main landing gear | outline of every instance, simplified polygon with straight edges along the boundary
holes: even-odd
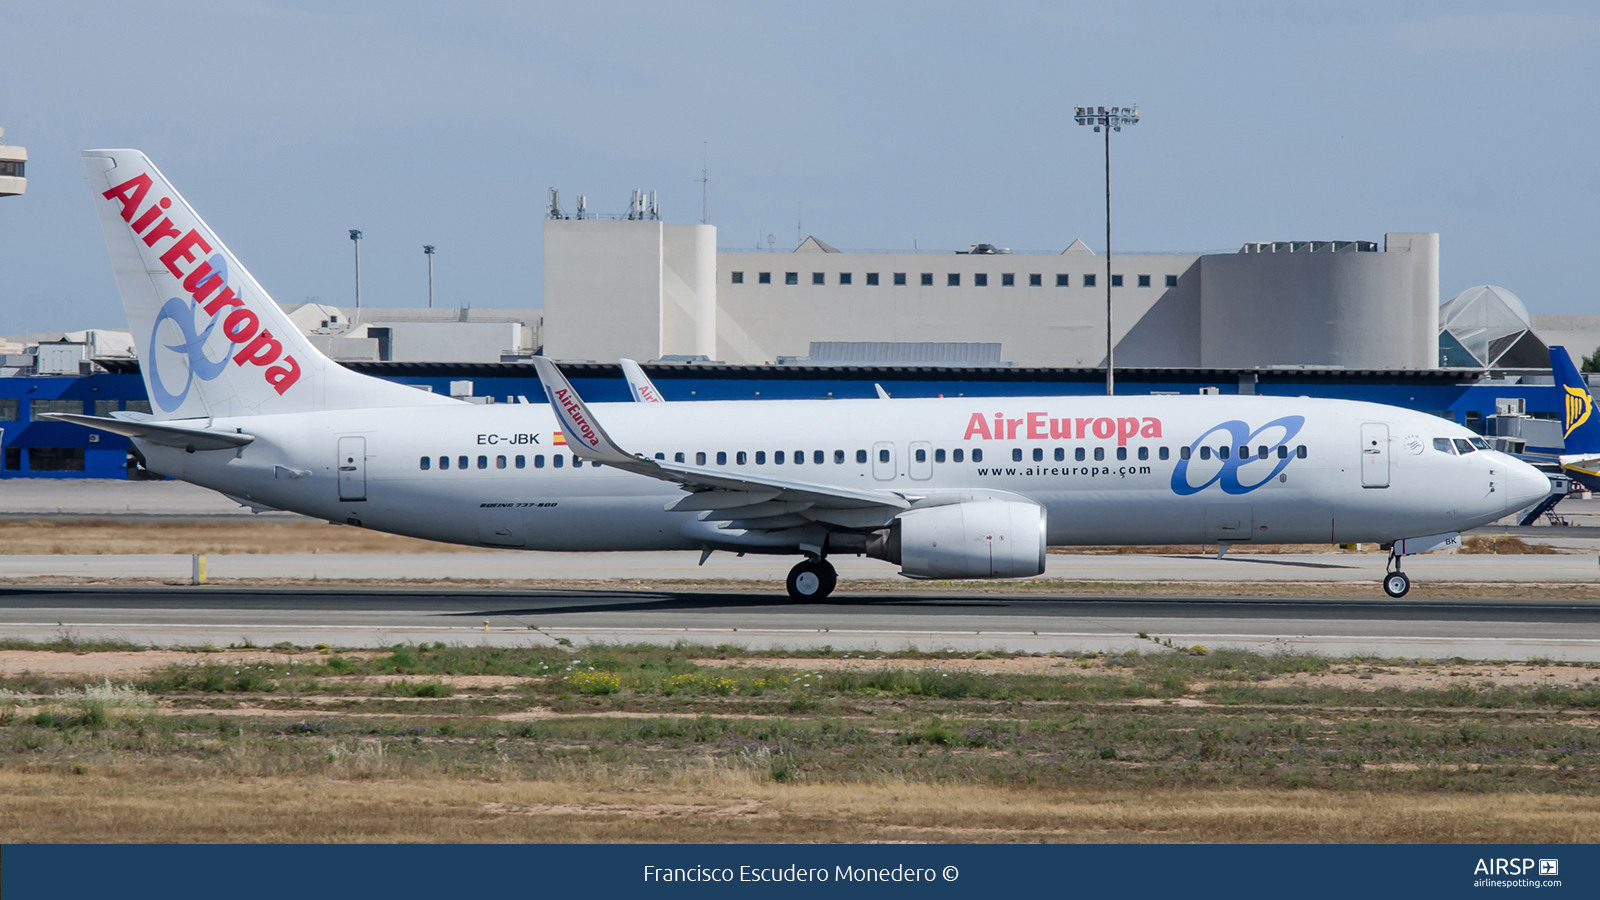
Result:
[[[797,601],[817,601],[828,597],[837,586],[837,571],[827,560],[818,558],[808,558],[797,564],[789,573],[786,583],[788,594]]]
[[[1383,588],[1386,594],[1393,598],[1400,598],[1406,595],[1410,588],[1410,578],[1400,570],[1400,555],[1392,553],[1386,566],[1386,575],[1383,581]]]

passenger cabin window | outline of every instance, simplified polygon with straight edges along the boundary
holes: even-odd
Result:
[[[562,468],[564,465],[564,461],[565,457],[556,453],[555,455],[552,455],[552,466],[555,468]]]
[[[920,448],[915,451],[915,461],[920,463],[927,461],[927,453],[925,449]]]
[[[983,458],[983,452],[981,448],[974,448],[971,455],[973,463],[982,462]]]
[[[1138,450],[1138,459],[1142,461],[1149,459],[1149,447],[1140,447]]]
[[[1023,457],[1023,452],[1021,448],[1014,448],[1012,452],[1012,460],[1020,462]]]
[[[1082,447],[1075,448],[1074,456],[1075,460],[1080,462],[1086,460],[1086,449]]]
[[[1289,449],[1286,445],[1281,445],[1277,447],[1277,457],[1280,459],[1285,459],[1288,457]]]
[[[697,452],[695,456],[695,464],[698,466],[702,466],[706,465],[707,457],[707,453],[703,452]]]
[[[1059,462],[1065,460],[1065,448],[1061,447],[1056,447],[1054,450],[1054,460]]]
[[[1043,448],[1035,448],[1033,451],[1033,459],[1035,462],[1039,462],[1043,460]]]
[[[774,464],[781,465],[785,462],[785,451],[776,451],[773,455]],[[759,452],[757,459],[758,464],[762,461]]]
[[[1228,446],[1222,446],[1217,449],[1218,457],[1219,459],[1226,460],[1230,458],[1230,452]]]
[[[1299,445],[1296,449],[1296,454],[1297,458],[1304,459],[1308,457],[1307,447],[1304,445]]]
[[[1453,442],[1458,453],[1462,455],[1472,453],[1475,449],[1467,439],[1455,438]]]
[[[1127,448],[1124,446],[1116,448],[1116,458],[1120,461],[1125,461],[1127,458]]]
[[[858,449],[856,452],[856,462],[859,464],[863,464],[867,463],[867,452],[863,449]]]
[[[683,463],[686,461],[684,452],[676,452],[674,455],[674,461],[677,463]]]
[[[1105,447],[1094,447],[1093,459],[1097,461],[1103,461],[1105,458]]]
[[[825,452],[820,450],[813,451],[813,464],[820,465],[824,464],[826,457]]]
[[[834,464],[843,464],[845,461],[846,455],[844,450],[834,450]]]
[[[724,451],[718,451],[716,455],[716,464],[720,466],[725,466],[727,463],[727,453]]]
[[[469,457],[464,455],[458,457],[457,462],[458,468],[464,470],[469,468]]]
[[[545,457],[542,455],[535,455],[534,460],[534,468],[541,469],[545,467]]]
[[[1158,449],[1158,456],[1160,460],[1169,460],[1169,448],[1163,446]]]
[[[420,469],[426,471],[431,468],[431,457],[420,457]]]
[[[1180,460],[1189,460],[1191,457],[1191,447],[1182,447],[1180,450]]]
[[[766,455],[765,451],[755,451],[755,465],[764,465],[766,461]]]
[[[879,450],[878,457],[879,462],[884,463],[890,462],[890,452],[887,448]]]
[[[944,463],[946,460],[946,451],[943,449],[936,449],[934,457],[936,463]]]
[[[502,455],[497,455],[495,461],[495,467],[498,469],[505,469],[507,466],[507,457]]]
[[[738,451],[736,454],[736,465],[743,465],[747,464],[747,453],[744,451]]]
[[[1207,446],[1202,446],[1200,449],[1200,460],[1209,460],[1211,457],[1211,448]]]
[[[526,468],[526,457],[523,455],[517,455],[514,460],[515,467],[518,469],[522,469]]]
[[[959,448],[952,451],[952,460],[956,463],[961,463],[964,459],[964,450]]]

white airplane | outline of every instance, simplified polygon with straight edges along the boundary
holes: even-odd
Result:
[[[1548,478],[1451,422],[1403,409],[1349,401],[1253,396],[1116,396],[585,404],[552,361],[534,359],[551,405],[474,405],[352,372],[321,356],[142,152],[98,149],[83,154],[119,288],[138,347],[153,414],[56,415],[61,419],[128,436],[150,470],[216,490],[247,504],[443,542],[558,551],[684,550],[800,555],[786,586],[795,599],[825,598],[837,583],[832,554],[863,554],[895,564],[911,578],[1014,578],[1042,574],[1047,546],[1083,544],[1378,542],[1392,547],[1384,589],[1398,598],[1410,588],[1401,557],[1457,544],[1460,531],[1494,521],[1549,494]]]
[[[665,402],[665,399],[635,360],[623,358],[619,361],[634,402],[657,403]]]

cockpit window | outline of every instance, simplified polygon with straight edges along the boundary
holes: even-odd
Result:
[[[1453,440],[1456,450],[1463,455],[1474,452],[1475,447],[1466,439],[1457,438]]]
[[[1476,437],[1468,440],[1476,448],[1480,450],[1486,450],[1491,449],[1485,440]]]
[[[1434,449],[1449,454],[1455,454],[1451,440],[1447,438],[1439,438],[1435,437],[1432,441]]]

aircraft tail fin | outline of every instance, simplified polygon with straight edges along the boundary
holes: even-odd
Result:
[[[1551,364],[1556,383],[1563,391],[1564,431],[1564,455],[1600,453],[1600,417],[1595,416],[1593,398],[1583,377],[1564,348],[1553,345],[1550,349]]]
[[[620,364],[628,384],[630,392],[634,400],[638,402],[665,402],[665,398],[660,393],[636,361],[622,357]]]
[[[459,402],[346,370],[317,350],[148,158],[137,150],[86,150],[82,155],[156,420],[304,412],[325,409],[434,405]]]

